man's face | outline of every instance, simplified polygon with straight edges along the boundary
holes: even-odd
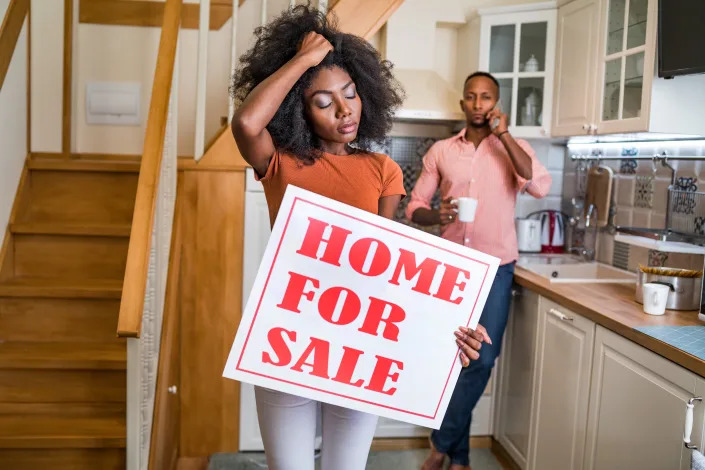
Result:
[[[460,102],[461,110],[465,113],[467,125],[479,128],[490,125],[486,115],[494,108],[498,100],[498,88],[492,80],[483,76],[476,76],[466,82],[464,91],[463,98]]]

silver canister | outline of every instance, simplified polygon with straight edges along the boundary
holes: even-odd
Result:
[[[674,310],[698,310],[700,307],[700,297],[701,293],[702,277],[690,277],[668,276],[656,274],[646,273],[639,270],[637,280],[635,295],[635,300],[639,303],[643,304],[643,295],[642,286],[646,283],[657,283],[667,285],[671,288],[668,297],[666,308]]]

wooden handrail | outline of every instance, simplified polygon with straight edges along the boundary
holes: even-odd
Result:
[[[119,337],[139,337],[141,326],[149,263],[154,215],[169,107],[170,95],[175,63],[183,0],[166,0],[150,105],[132,223],[117,331]]]
[[[29,10],[30,0],[11,0],[0,28],[0,89],[2,88],[18,39]]]

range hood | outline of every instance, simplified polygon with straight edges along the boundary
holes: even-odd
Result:
[[[406,93],[406,99],[401,108],[395,114],[396,120],[407,121],[464,121],[465,117],[458,106],[461,98],[461,92],[456,89],[435,71],[416,69],[394,69],[393,73],[402,85]]]

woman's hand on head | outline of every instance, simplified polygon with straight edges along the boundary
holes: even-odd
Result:
[[[328,53],[334,49],[332,44],[323,36],[313,31],[311,31],[305,35],[298,47],[297,56],[305,59],[308,63],[310,67],[314,67],[321,63]]]

